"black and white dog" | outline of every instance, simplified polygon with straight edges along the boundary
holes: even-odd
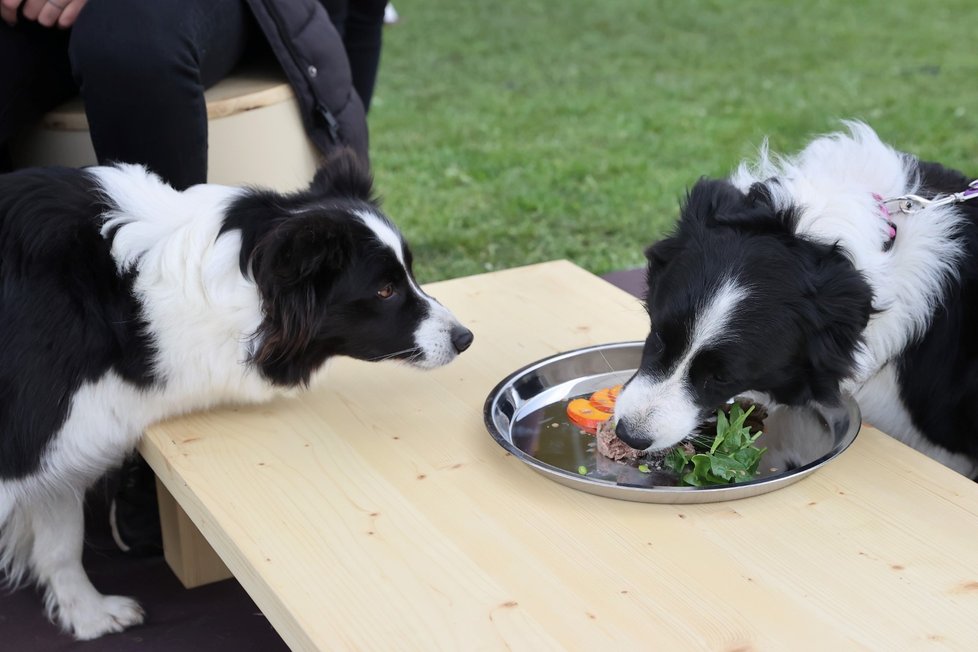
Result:
[[[13,584],[30,577],[43,586],[50,617],[79,639],[89,639],[142,622],[143,613],[134,599],[98,594],[82,568],[83,519],[82,500],[86,488],[133,449],[146,426],[169,416],[226,402],[257,402],[302,385],[333,355],[371,361],[398,359],[424,369],[446,364],[471,344],[473,336],[448,310],[421,290],[412,274],[412,256],[405,242],[371,197],[371,179],[351,154],[342,153],[326,163],[307,190],[286,195],[255,189],[200,185],[178,193],[142,167],[127,165],[84,169],[33,169],[0,176],[0,563]]]
[[[815,139],[796,157],[770,157],[765,146],[755,167],[744,164],[727,180],[699,180],[687,195],[675,233],[647,249],[647,308],[653,322],[639,369],[620,394],[615,411],[618,436],[638,449],[660,450],[687,437],[704,417],[730,397],[752,391],[764,395],[773,405],[837,404],[842,391],[854,395],[867,421],[954,469],[973,478],[978,470],[978,199],[966,201],[977,192],[960,173],[891,149],[863,123],[848,123],[848,131]],[[920,200],[886,201],[915,194]],[[940,195],[952,201],[927,201]]]

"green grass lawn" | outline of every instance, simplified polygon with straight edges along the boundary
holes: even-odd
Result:
[[[726,175],[767,136],[774,151],[793,152],[815,134],[836,129],[843,118],[865,119],[892,145],[978,174],[978,66],[974,34],[978,11],[973,2],[818,0],[795,3],[771,0],[653,2],[648,0],[394,0],[403,22],[387,28],[379,81],[370,116],[372,162],[384,207],[413,243],[418,277],[425,282],[564,257],[596,273],[642,265],[644,247],[670,230],[684,190],[702,175]]]

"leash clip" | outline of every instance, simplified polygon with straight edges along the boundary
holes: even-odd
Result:
[[[965,190],[947,195],[938,195],[931,199],[927,199],[918,195],[909,194],[885,200],[881,204],[896,204],[897,209],[904,214],[914,214],[929,207],[960,203],[978,197],[978,179],[971,181]]]

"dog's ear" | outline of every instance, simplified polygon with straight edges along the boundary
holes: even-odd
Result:
[[[796,207],[781,207],[775,199],[772,185],[775,181],[753,183],[743,199],[743,210],[735,211],[721,217],[719,221],[724,224],[744,226],[760,232],[775,233],[794,233],[797,222],[798,212]]]
[[[811,367],[810,378],[813,399],[825,405],[839,402],[839,383],[853,372],[854,358],[862,343],[863,333],[874,310],[872,306],[873,294],[868,283],[837,247],[817,245],[822,250],[815,259],[810,284],[803,290],[809,311],[803,318],[811,330],[807,342],[807,358]]]
[[[259,286],[280,290],[298,285],[313,276],[342,269],[347,263],[353,249],[351,233],[340,220],[331,219],[328,215],[318,214],[307,216],[293,216],[282,220],[264,236],[257,246],[254,255],[254,275]]]
[[[744,203],[744,194],[729,182],[724,180],[712,179],[703,177],[698,180],[688,192],[682,206],[680,226],[696,226],[711,225],[715,223],[722,217],[736,210],[742,210]]]
[[[353,251],[353,237],[341,221],[318,215],[288,218],[271,230],[257,245],[253,266],[254,276],[260,292],[264,318],[255,335],[257,348],[251,357],[267,378],[279,384],[292,385],[308,382],[309,370],[302,357],[316,336],[323,298],[342,269],[348,265]]]
[[[669,237],[652,244],[645,251],[645,255],[647,262],[647,281],[651,282],[654,277],[682,250],[682,245],[678,237]]]
[[[683,220],[702,226],[713,226],[717,225],[739,227],[761,232],[791,232],[795,223],[794,210],[776,208],[770,188],[766,183],[754,183],[746,194],[727,181],[701,179],[694,186],[688,195],[683,210]]]
[[[309,187],[309,192],[319,197],[344,197],[376,203],[373,193],[373,181],[369,170],[352,148],[344,147],[336,150],[329,155],[318,169]]]
[[[774,204],[772,194],[770,189],[767,184],[759,182],[755,182],[749,188],[745,198],[745,201],[748,206],[761,208],[774,209]]]

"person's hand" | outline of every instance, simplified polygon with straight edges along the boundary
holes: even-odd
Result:
[[[16,23],[17,9],[24,0],[0,0],[0,19],[9,24],[9,25],[13,25]]]
[[[0,0],[0,18],[12,26],[16,23],[18,9],[23,5],[22,12],[25,19],[38,22],[41,26],[50,27],[58,26],[63,29],[67,29],[73,25],[78,15],[88,0]]]

